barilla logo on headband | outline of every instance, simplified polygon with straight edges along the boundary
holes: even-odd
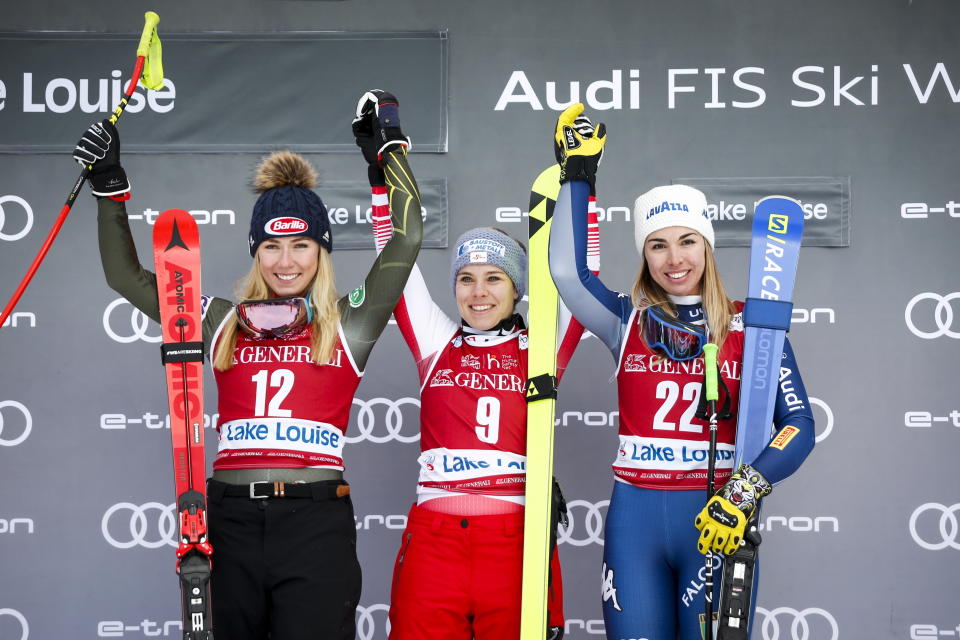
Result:
[[[264,228],[267,233],[275,235],[293,235],[302,233],[308,229],[308,225],[304,220],[293,217],[282,217],[272,219],[266,223]]]
[[[475,238],[462,243],[458,250],[458,256],[469,252],[471,262],[478,262],[474,258],[474,254],[484,253],[489,252],[504,258],[506,252],[506,248],[502,243],[486,238]],[[484,255],[484,261],[486,261],[486,255]]]
[[[679,202],[671,202],[664,201],[661,204],[651,208],[646,215],[646,219],[649,219],[662,212],[669,211],[679,211],[690,212],[687,204]]]

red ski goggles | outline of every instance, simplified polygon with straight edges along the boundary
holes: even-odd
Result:
[[[288,338],[300,334],[312,319],[312,311],[308,300],[304,297],[287,297],[282,298],[248,301],[240,303],[235,307],[237,319],[242,329],[254,337],[263,338]]]
[[[652,350],[660,349],[670,358],[677,361],[690,360],[699,356],[703,350],[703,346],[708,340],[706,327],[683,321],[665,312],[659,308],[651,306],[646,308],[643,313],[643,335],[647,344]]]

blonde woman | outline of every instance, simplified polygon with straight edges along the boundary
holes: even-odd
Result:
[[[552,276],[563,300],[577,319],[606,345],[616,362],[620,414],[618,447],[613,464],[614,488],[606,520],[602,595],[607,638],[700,639],[704,602],[704,551],[732,552],[730,542],[743,536],[742,524],[774,484],[792,474],[812,450],[815,424],[790,344],[785,343],[774,421],[788,436],[774,439],[752,464],[732,469],[743,345],[742,303],[729,300],[714,262],[714,234],[703,193],[686,185],[657,186],[637,198],[634,211],[635,239],[640,258],[639,273],[630,296],[608,290],[586,265],[586,205],[606,138],[602,123],[593,136],[584,136],[572,124],[584,107],[578,103],[562,113],[555,134],[562,155],[563,183],[554,212],[549,255]],[[697,417],[704,377],[702,347],[708,340],[719,345],[719,376],[724,388],[720,404],[728,407],[718,425],[717,485],[723,485],[712,500],[724,513],[704,508],[709,432],[705,419]],[[741,529],[726,526],[731,513]]]
[[[419,251],[422,233],[419,196],[404,154],[408,140],[399,132],[396,101],[391,105],[370,105],[363,117],[374,121],[388,111],[394,118],[392,127],[369,126],[379,136],[380,162],[389,170],[394,232],[361,286],[345,297],[337,296],[330,253],[333,243],[325,206],[313,190],[317,174],[305,159],[295,153],[277,152],[262,160],[254,183],[259,196],[252,214],[249,234],[250,270],[238,287],[238,304],[219,298],[204,298],[204,344],[213,364],[218,391],[219,449],[208,485],[209,532],[214,551],[212,582],[214,628],[218,637],[234,640],[294,640],[311,638],[353,638],[361,578],[355,547],[356,531],[348,484],[344,481],[342,451],[352,400],[372,348],[389,319]],[[123,202],[129,195],[129,185],[119,162],[119,140],[115,128],[106,121],[90,127],[74,153],[80,162],[94,163],[91,183],[98,198],[100,249],[108,284],[155,321],[159,319],[155,276],[139,264]]]

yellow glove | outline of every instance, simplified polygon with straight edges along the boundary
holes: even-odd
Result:
[[[756,511],[760,499],[772,491],[771,485],[761,474],[749,465],[743,464],[731,477],[729,481],[712,497],[708,500],[707,504],[696,517],[695,526],[701,532],[698,542],[698,549],[703,555],[711,551],[731,555],[738,549],[749,521]]]
[[[555,131],[555,152],[561,168],[560,183],[575,180],[587,181],[591,186],[591,192],[595,184],[595,175],[601,159],[606,139],[605,125],[601,123],[591,132],[592,126],[583,126],[584,119],[588,125],[589,120],[581,116],[585,106],[581,103],[575,103],[562,112],[558,119]]]
[[[697,516],[695,524],[701,533],[698,542],[698,550],[703,554],[713,551],[730,555],[736,551],[744,534],[748,519],[744,513],[726,499],[719,496],[713,496]]]

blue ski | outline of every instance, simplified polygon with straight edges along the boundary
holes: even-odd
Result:
[[[767,445],[772,435],[773,416],[785,335],[789,328],[792,310],[792,295],[804,223],[802,208],[796,200],[780,196],[763,198],[755,207],[749,273],[748,294],[743,314],[745,339],[736,436],[735,469],[742,463],[752,464]],[[760,538],[757,525],[758,514],[754,514],[738,550],[724,559],[717,640],[749,640],[754,598],[754,575]]]
[[[802,208],[796,200],[781,196],[771,196],[761,200],[755,207],[749,273],[748,295],[744,312],[745,337],[742,376],[739,404],[734,469],[743,463],[752,464],[768,443],[772,435],[774,404],[786,331],[789,327],[792,308],[792,296],[804,223]]]

